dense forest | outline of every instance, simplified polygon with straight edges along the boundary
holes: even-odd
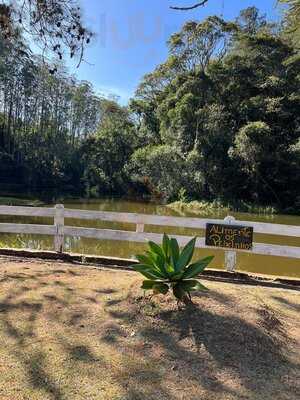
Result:
[[[0,192],[45,192],[68,193],[89,196],[117,195],[148,196],[162,201],[183,200],[219,200],[225,203],[247,202],[264,205],[272,205],[285,212],[300,212],[300,65],[298,31],[291,29],[291,14],[285,14],[280,24],[269,22],[255,7],[243,10],[234,21],[226,21],[219,17],[212,16],[203,21],[187,22],[178,33],[172,35],[168,41],[169,55],[165,61],[142,79],[134,97],[127,107],[120,106],[117,101],[98,96],[89,82],[80,82],[66,71],[62,62],[52,65],[33,55],[21,35],[10,39],[0,38]]]

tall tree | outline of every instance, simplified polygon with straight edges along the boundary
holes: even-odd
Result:
[[[296,52],[298,53],[296,58],[299,58],[300,48],[300,44],[299,46],[300,40],[300,0],[278,0],[287,7],[284,10],[284,30],[286,34],[292,41],[295,47]],[[295,57],[291,59],[292,61]]]
[[[299,116],[299,63],[286,63],[294,52],[293,44],[280,35],[280,31],[253,7],[242,11],[239,17],[233,22],[226,22],[214,16],[200,22],[190,22],[169,39],[169,59],[144,78],[133,102],[139,115],[138,133],[142,135],[146,124],[148,131],[155,131],[156,141],[150,142],[143,166],[140,149],[132,158],[135,180],[139,170],[148,172],[148,176],[139,176],[146,181],[155,177],[155,186],[163,189],[164,196],[169,197],[163,170],[159,181],[159,172],[151,167],[152,154],[161,154],[161,146],[167,145],[176,155],[179,151],[184,160],[178,158],[179,168],[188,179],[173,184],[172,197],[179,196],[183,188],[191,198],[241,200],[275,204],[282,209],[292,207],[299,197],[300,176],[296,167],[300,129]],[[186,171],[194,171],[191,175]]]

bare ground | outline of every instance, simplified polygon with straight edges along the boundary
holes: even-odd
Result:
[[[211,290],[206,294],[200,294],[194,297],[194,306],[178,310],[176,303],[171,297],[144,298],[139,288],[141,280],[136,273],[91,268],[62,263],[0,257],[0,400],[80,400],[208,400],[212,399],[225,400],[295,400],[300,398],[300,293],[295,291],[211,282],[204,283]]]

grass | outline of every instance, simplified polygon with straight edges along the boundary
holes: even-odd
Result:
[[[299,320],[300,296],[299,292],[207,282],[210,292],[195,297],[195,306],[179,310],[171,297],[144,298],[139,288],[141,280],[137,274],[123,271],[97,270],[92,268],[51,262],[0,258],[0,333],[1,337],[0,356],[0,400],[84,400],[213,400],[272,400],[295,400],[299,398],[300,324]]]
[[[26,248],[26,242],[22,239],[23,235],[22,234],[14,235],[14,236],[2,234],[1,236],[0,243],[0,248],[5,248],[9,247],[10,248],[19,249]]]
[[[208,201],[175,201],[167,206],[179,212],[185,211],[198,214],[202,213],[206,215],[212,214],[214,215],[218,213],[222,214],[227,213],[231,211],[236,212],[243,212],[259,214],[264,215],[272,215],[277,213],[277,211],[274,207],[268,206],[260,206],[244,202],[240,202],[236,205],[224,204],[219,201],[206,202]]]
[[[35,207],[42,206],[44,203],[42,201],[34,199],[19,198],[15,197],[4,196],[0,196],[0,205],[27,206],[31,206]]]

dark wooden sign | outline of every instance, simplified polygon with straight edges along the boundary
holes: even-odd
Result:
[[[216,247],[229,248],[243,250],[252,250],[253,246],[253,229],[252,227],[232,225],[220,224],[210,224],[210,223],[206,225],[206,245]]]

